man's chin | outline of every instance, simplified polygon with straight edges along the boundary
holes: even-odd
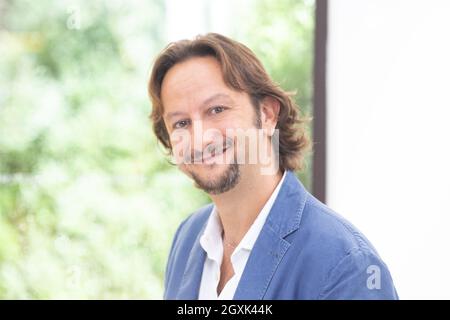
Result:
[[[239,166],[235,164],[219,164],[215,163],[207,164],[199,164],[191,165],[187,168],[187,173],[194,181],[196,187],[201,189],[210,194],[219,194],[231,190],[239,182],[240,174]]]
[[[200,179],[203,183],[209,182],[214,183],[218,183],[218,180],[222,179],[224,175],[226,175],[227,171],[229,170],[230,166],[229,164],[222,164],[212,163],[210,164],[202,163],[200,164],[191,165],[189,169],[189,174],[195,181]]]
[[[202,176],[203,177],[207,177],[211,175],[212,174],[214,175],[222,173],[229,169],[230,165],[231,164],[211,163],[207,163],[201,162],[203,163],[189,164],[189,165],[185,167],[187,172]]]

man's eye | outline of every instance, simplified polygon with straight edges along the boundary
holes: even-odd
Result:
[[[182,120],[177,122],[173,125],[174,130],[175,129],[179,129],[184,128],[188,125],[189,121],[187,120]]]
[[[217,114],[223,112],[225,109],[225,107],[221,106],[216,106],[210,109],[212,110],[210,112],[213,114]]]

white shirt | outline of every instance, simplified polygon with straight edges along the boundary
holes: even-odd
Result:
[[[286,175],[286,170],[281,180],[247,232],[233,252],[231,256],[231,261],[234,272],[234,274],[224,286],[219,296],[217,294],[217,288],[220,278],[220,268],[222,263],[223,253],[222,233],[223,229],[221,223],[216,207],[214,206],[204,231],[200,239],[200,244],[207,254],[204,264],[203,269],[199,292],[199,300],[231,300],[233,298],[251,251],[258,237],[277,196]]]

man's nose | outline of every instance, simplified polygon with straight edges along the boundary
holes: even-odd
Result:
[[[216,127],[207,123],[203,122],[193,123],[192,130],[193,128],[192,137],[192,150],[194,158],[201,157],[203,152],[205,152],[207,148],[212,148],[218,143],[222,143],[222,135],[220,130]]]

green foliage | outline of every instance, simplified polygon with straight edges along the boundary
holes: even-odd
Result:
[[[146,92],[146,85],[151,59],[164,45],[164,4],[159,0],[126,2],[122,1],[32,1],[19,0],[2,2],[0,11],[0,298],[68,299],[89,298],[161,298],[164,269],[173,234],[181,219],[209,200],[203,193],[195,189],[189,180],[168,163],[152,132],[148,118],[150,108]],[[246,43],[259,44],[274,22],[283,23],[292,36],[269,40],[273,45],[270,55],[264,47],[255,46],[269,70],[283,85],[300,89],[301,105],[310,106],[311,17],[310,6],[304,8],[292,1],[281,1],[275,15],[271,16],[265,11],[271,2],[264,1],[257,18],[269,29],[260,31],[257,38],[248,36]],[[285,21],[285,14],[293,4],[309,23],[304,25],[293,18]],[[295,36],[304,39],[294,45],[287,39]]]
[[[0,133],[0,275],[0,298],[160,298],[165,261],[173,232],[181,218],[208,200],[193,188],[190,182],[168,165],[151,132],[148,119],[149,107],[145,86],[151,58],[161,46],[163,7],[159,1],[125,4],[85,1],[73,7],[56,1],[17,1],[6,3],[2,19],[0,78],[1,88]],[[79,28],[70,24],[79,10]]]
[[[253,9],[243,18],[246,22],[245,28],[236,28],[236,37],[250,47],[262,61],[266,69],[271,76],[283,89],[295,93],[294,99],[299,106],[302,116],[309,118],[312,114],[312,77],[314,21],[314,1],[285,0],[281,1],[265,0],[256,0]],[[306,158],[305,169],[298,175],[307,188],[311,188],[312,153],[309,153]],[[308,124],[308,134],[312,137],[311,126]]]

